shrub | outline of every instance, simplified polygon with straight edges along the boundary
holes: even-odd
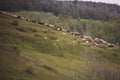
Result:
[[[119,56],[115,53],[112,55],[115,57]]]
[[[12,23],[12,25],[16,26],[20,25],[19,24],[18,20],[14,20]]]
[[[16,54],[20,55],[21,53],[21,52],[17,47],[13,47],[13,51],[14,50]]]
[[[37,70],[35,68],[29,67],[26,69],[26,72],[29,74],[33,74],[37,73]]]

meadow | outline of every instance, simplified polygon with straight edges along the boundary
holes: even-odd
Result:
[[[50,29],[47,33],[44,33],[45,30],[48,30],[48,27],[30,22],[28,21],[17,19],[6,15],[0,14],[0,80],[120,80],[120,50],[119,46],[109,47],[104,46],[106,45],[101,45],[97,47],[94,47],[89,44],[87,44],[79,38],[76,37],[66,32],[63,35],[63,32]],[[18,21],[17,25],[13,25],[14,21]],[[42,22],[43,21],[47,22],[47,19],[42,18]],[[74,44],[71,43],[74,41],[78,42]],[[56,17],[55,22],[56,20],[59,17]],[[54,24],[54,22],[50,22],[53,24]],[[45,14],[43,15],[47,15],[49,14]],[[65,24],[60,24],[63,25]]]

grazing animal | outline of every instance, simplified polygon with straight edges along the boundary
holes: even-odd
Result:
[[[80,36],[80,33],[78,32],[74,32],[75,37],[76,36]]]
[[[108,43],[108,47],[114,47],[114,44]]]
[[[44,39],[47,39],[47,37],[44,37]]]
[[[16,18],[21,19],[21,16],[17,16]]]
[[[62,31],[65,32],[66,32],[66,30],[62,28]]]
[[[45,33],[47,33],[47,31],[42,31]]]
[[[32,22],[37,24],[39,23],[35,20],[32,20]]]
[[[48,23],[44,23],[45,27],[46,26],[50,25]]]
[[[62,33],[64,35],[67,33]]]
[[[44,25],[44,23],[42,22],[38,22],[38,24]]]
[[[67,30],[68,33],[70,33],[70,30]]]
[[[25,20],[27,19],[23,17],[19,17],[21,18],[20,19]]]
[[[16,15],[10,15],[13,16],[15,18],[19,17]]]
[[[57,27],[57,30],[60,31],[63,29],[61,27]]]
[[[0,11],[0,13],[5,14],[7,13],[3,11]]]
[[[54,25],[48,24],[48,27],[53,28],[54,28]]]

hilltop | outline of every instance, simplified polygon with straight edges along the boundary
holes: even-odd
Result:
[[[91,46],[91,44],[85,42],[80,38],[74,36],[67,32],[59,31],[52,29],[45,25],[40,24],[36,24],[36,22],[32,21],[19,19],[18,17],[16,18],[3,14],[0,13],[0,65],[0,79],[3,80],[49,80],[62,80],[92,80],[92,79],[99,80],[119,80],[120,78],[119,73],[120,75],[120,56],[119,52],[120,52],[119,46],[115,45],[114,47],[109,47],[104,44],[101,44],[97,47]]]

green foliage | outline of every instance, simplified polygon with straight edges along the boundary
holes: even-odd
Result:
[[[55,15],[63,15],[65,18],[66,14],[67,16],[71,16],[76,19],[77,18],[79,17],[83,19],[90,19],[99,20],[108,21],[112,19],[115,20],[113,19],[118,19],[120,18],[119,13],[120,15],[120,9],[119,11],[120,6],[118,5],[112,4],[98,3],[92,2],[76,1],[63,1],[49,0],[51,1],[47,0],[28,0],[30,1],[26,0],[3,0],[5,1],[1,1],[0,6],[0,10],[7,11],[19,11],[23,10],[36,11],[40,11],[53,13]]]

